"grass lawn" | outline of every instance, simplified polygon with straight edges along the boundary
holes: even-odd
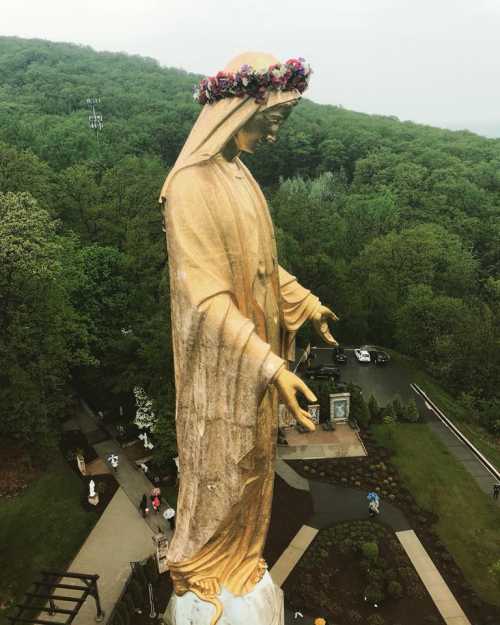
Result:
[[[457,426],[479,450],[484,456],[498,468],[500,468],[500,441],[498,441],[488,432],[477,424],[466,421],[468,416],[464,408],[457,399],[453,397],[448,393],[426,373],[421,370],[418,365],[413,359],[391,351],[392,358],[397,362],[412,372],[413,381],[420,386],[449,418],[454,421]]]
[[[469,582],[483,599],[495,605],[500,605],[500,593],[488,571],[489,565],[500,557],[500,511],[479,488],[474,480],[425,424],[400,424],[394,426],[380,425],[374,427],[375,436],[380,443],[394,451],[393,461],[418,503],[440,516],[436,528],[442,542],[446,545]]]
[[[73,558],[97,520],[97,512],[83,510],[81,503],[83,483],[59,455],[44,474],[36,480],[20,495],[11,499],[0,499],[0,602],[0,606],[13,599],[18,601],[41,569],[63,569]],[[0,624],[7,623],[5,610],[0,609]]]

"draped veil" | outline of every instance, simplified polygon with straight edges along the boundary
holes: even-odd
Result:
[[[217,597],[222,585],[238,596],[248,593],[266,570],[261,557],[269,524],[272,495],[278,413],[278,394],[271,383],[285,363],[287,348],[294,333],[319,305],[318,299],[278,265],[273,226],[264,196],[255,180],[238,158],[230,164],[219,154],[227,143],[256,112],[300,98],[299,91],[270,92],[265,103],[256,103],[253,97],[229,98],[204,106],[160,194],[164,209],[169,260],[176,395],[176,423],[180,465],[180,484],[176,529],[167,558],[176,593],[180,595],[190,590],[216,606],[215,623],[222,609]],[[259,70],[277,62],[271,55],[248,53],[235,58],[225,70],[236,71],[245,63]]]

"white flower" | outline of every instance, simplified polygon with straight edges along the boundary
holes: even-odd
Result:
[[[148,430],[153,433],[157,418],[153,409],[153,402],[147,396],[144,390],[140,387],[134,387],[134,394],[137,408],[134,422],[140,430]]]

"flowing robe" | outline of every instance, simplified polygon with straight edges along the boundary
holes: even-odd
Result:
[[[204,598],[214,597],[223,585],[237,596],[249,592],[263,575],[262,553],[270,519],[278,420],[278,394],[272,383],[283,365],[295,331],[321,305],[314,296],[278,265],[275,236],[267,205],[259,186],[239,159],[229,162],[218,155],[208,160],[179,170],[170,182],[166,196],[165,217],[169,259],[176,394],[176,427],[181,471],[176,530],[168,552],[169,566],[177,595],[192,590]]]

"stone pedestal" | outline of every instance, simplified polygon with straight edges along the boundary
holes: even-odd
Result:
[[[244,596],[238,597],[223,588],[219,598],[223,606],[223,613],[216,625],[284,625],[284,613],[283,592],[272,580],[268,571],[251,592]],[[173,594],[164,616],[164,624],[169,625],[210,625],[215,612],[213,605],[200,600],[194,593],[190,592],[180,597]]]

